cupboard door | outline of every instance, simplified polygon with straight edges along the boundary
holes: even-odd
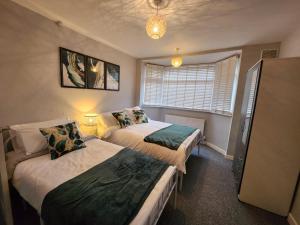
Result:
[[[237,183],[239,190],[242,178],[245,161],[246,160],[247,148],[249,141],[250,134],[252,121],[256,98],[259,79],[261,65],[261,61],[248,71],[245,85],[243,101],[241,113],[241,127],[239,137],[237,142],[237,146],[233,164],[233,170]]]

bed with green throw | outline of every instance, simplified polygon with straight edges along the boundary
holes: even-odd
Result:
[[[132,150],[97,139],[93,139],[85,142],[86,147],[66,154],[52,161],[49,154],[19,162],[16,167],[12,179],[12,184],[20,194],[41,216],[42,223],[46,225],[100,225],[142,225],[155,224],[176,185],[176,168],[154,158]]]
[[[128,225],[136,215],[145,200],[157,182],[168,167],[168,164],[127,148],[126,148],[104,162],[99,164],[80,175],[64,183],[48,193],[43,202],[41,215],[46,225],[56,225],[60,224],[79,225]]]
[[[145,137],[144,140],[146,142],[157,144],[168,148],[173,150],[177,150],[179,147],[186,139],[188,137],[196,131],[198,129],[190,127],[181,125],[173,124],[169,126],[156,131]]]
[[[151,120],[149,118],[148,123],[135,124],[121,129],[114,130],[107,140],[110,142],[123,146],[127,146],[137,151],[139,151],[152,156],[155,158],[165,161],[171,165],[175,165],[180,172],[186,173],[186,161],[195,146],[199,145],[202,135],[200,129],[157,121]]]

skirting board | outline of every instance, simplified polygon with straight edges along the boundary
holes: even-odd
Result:
[[[297,223],[297,222],[291,213],[289,213],[287,220],[290,225],[300,225],[300,224]]]
[[[226,155],[226,151],[223,149],[209,142],[206,142],[206,145],[209,147],[222,154],[226,159],[233,160],[233,156],[229,155]]]
[[[234,158],[234,156],[230,155],[225,155],[225,158],[231,160],[235,159]]]

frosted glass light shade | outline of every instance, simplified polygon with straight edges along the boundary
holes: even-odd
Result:
[[[86,118],[85,125],[89,126],[93,126],[97,124],[97,118],[98,114],[92,113],[88,114],[86,114],[85,117]]]
[[[147,33],[150,37],[154,39],[158,39],[164,36],[165,32],[166,34],[167,25],[166,21],[164,17],[160,15],[154,15],[149,18],[146,25],[146,29]]]
[[[183,62],[183,60],[181,56],[175,56],[173,57],[172,58],[171,63],[173,67],[177,68],[181,66]]]

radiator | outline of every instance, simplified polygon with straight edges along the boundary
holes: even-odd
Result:
[[[200,129],[200,130],[203,136],[204,135],[205,119],[197,118],[186,117],[173,115],[166,114],[165,117],[165,122],[170,123],[171,123],[188,126],[195,128]]]

